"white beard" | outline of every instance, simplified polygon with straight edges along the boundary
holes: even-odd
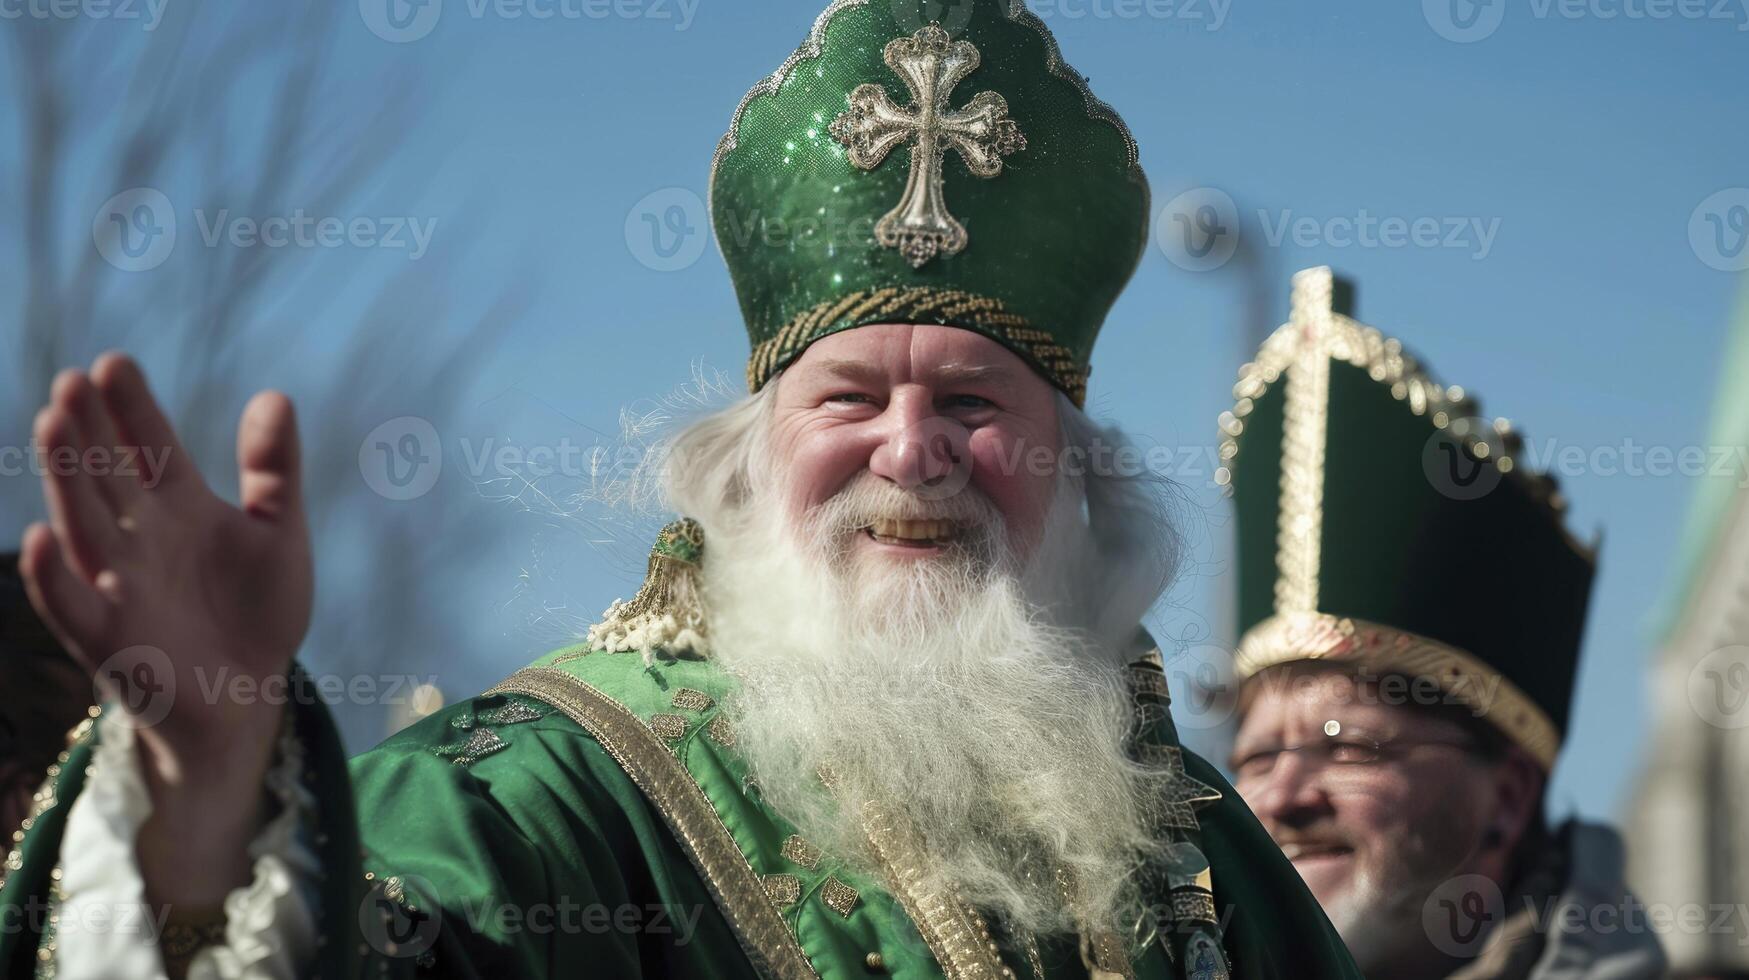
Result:
[[[1076,929],[1053,872],[1066,865],[1081,883],[1083,916],[1127,936],[1140,910],[1141,866],[1165,846],[1149,829],[1146,803],[1165,792],[1166,772],[1132,763],[1124,749],[1134,710],[1122,671],[1127,645],[1099,635],[1105,609],[1086,608],[1084,568],[1096,560],[1077,481],[1062,479],[1044,532],[1036,542],[1010,541],[993,506],[971,487],[947,500],[924,502],[866,474],[798,527],[782,518],[782,500],[768,487],[725,514],[698,513],[709,545],[703,583],[715,657],[740,683],[726,707],[763,797],[811,842],[879,880],[859,815],[869,799],[898,810],[928,841],[928,888],[955,888],[964,899],[1020,929],[1042,936]],[[893,560],[847,547],[870,515],[971,520],[980,530],[933,559]],[[824,763],[837,777],[828,796],[817,773]]]

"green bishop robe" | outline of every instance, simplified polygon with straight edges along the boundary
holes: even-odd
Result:
[[[956,902],[920,893],[906,871],[926,859],[902,833],[875,839],[894,889],[849,870],[804,840],[761,800],[720,708],[732,682],[709,661],[656,659],[576,647],[551,653],[486,694],[451,706],[347,763],[319,698],[297,696],[292,713],[321,810],[309,842],[322,861],[316,977],[406,977],[943,978],[1017,977],[1080,978],[1089,974],[1074,940],[1038,943],[1029,954]],[[1186,786],[1219,793],[1195,811],[1234,978],[1347,978],[1359,975],[1334,931],[1293,869],[1236,795],[1206,762],[1185,752]],[[88,728],[56,770],[0,886],[0,924],[23,922],[25,927],[0,929],[0,976],[22,978],[53,965],[54,929],[20,910],[53,903],[64,815],[81,786],[95,733]],[[1187,976],[1157,940],[1129,967],[1137,980]]]

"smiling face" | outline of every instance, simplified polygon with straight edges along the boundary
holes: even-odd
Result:
[[[1053,465],[1035,465],[1045,452],[1054,461],[1062,443],[1056,391],[1014,354],[996,342],[966,329],[929,325],[885,324],[860,327],[817,340],[778,377],[771,431],[774,456],[785,477],[787,513],[799,523],[842,496],[861,496],[855,527],[838,527],[855,559],[911,560],[940,556],[987,529],[963,491],[998,515],[1011,547],[1022,556],[1030,550],[1050,508],[1056,477]]]
[[[1097,451],[1131,446],[1119,430],[1096,424],[1002,344],[959,328],[894,324],[858,327],[819,340],[751,399],[690,425],[659,458],[670,504],[699,521],[709,543],[698,592],[708,610],[712,660],[738,682],[722,707],[764,798],[808,839],[871,877],[885,873],[869,844],[863,807],[878,800],[930,841],[930,866],[919,869],[921,890],[949,889],[1019,931],[1074,936],[1057,875],[1067,870],[1080,882],[1080,913],[1094,921],[1137,921],[1143,901],[1137,869],[1163,857],[1153,814],[1177,776],[1165,765],[1138,766],[1127,749],[1134,709],[1127,671],[1139,618],[1165,588],[1177,550],[1156,481],[1086,460]],[[833,771],[832,793],[821,793],[821,765]]]
[[[1426,968],[1415,959],[1426,952],[1420,915],[1431,892],[1458,875],[1483,874],[1506,886],[1511,875],[1510,855],[1535,808],[1540,783],[1533,764],[1513,750],[1497,761],[1478,753],[1476,738],[1440,709],[1381,696],[1379,686],[1336,667],[1305,663],[1272,668],[1246,682],[1244,708],[1231,759],[1235,787],[1293,864],[1370,977]]]

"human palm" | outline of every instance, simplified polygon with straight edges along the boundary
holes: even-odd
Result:
[[[230,505],[210,489],[155,402],[138,367],[126,357],[109,353],[96,361],[89,374],[68,370],[56,378],[51,397],[34,422],[49,521],[26,529],[19,564],[33,604],[62,644],[86,666],[173,773],[237,743],[261,746],[279,726],[278,702],[260,696],[260,681],[284,675],[308,627],[313,586],[312,558],[299,491],[299,451],[291,403],[280,393],[259,393],[244,411],[237,440],[241,506]]]

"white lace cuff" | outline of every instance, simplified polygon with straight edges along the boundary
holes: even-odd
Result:
[[[62,980],[102,980],[115,977],[163,979],[165,975],[157,945],[167,917],[164,910],[148,905],[136,855],[137,834],[153,809],[142,773],[133,728],[120,714],[107,711],[100,721],[100,739],[84,789],[70,809],[61,852],[60,906],[55,925],[58,950],[57,975]],[[227,895],[225,943],[202,951],[190,965],[189,980],[290,980],[312,961],[316,948],[316,891],[320,862],[305,837],[316,807],[314,797],[302,783],[304,757],[288,721],[276,762],[264,780],[280,809],[249,846],[254,880]]]

